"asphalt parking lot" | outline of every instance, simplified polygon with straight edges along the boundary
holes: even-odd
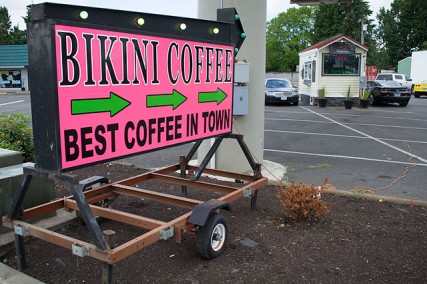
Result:
[[[288,170],[287,179],[301,182],[319,184],[325,177],[329,177],[329,182],[339,189],[346,190],[356,189],[371,190],[377,194],[412,199],[427,200],[427,119],[425,115],[427,111],[427,99],[419,99],[411,98],[408,107],[400,107],[396,105],[385,105],[363,109],[353,107],[350,111],[340,107],[332,107],[320,108],[316,106],[265,106],[265,142],[264,159],[271,160],[287,166]]]
[[[377,194],[412,199],[427,200],[427,98],[423,97],[418,99],[412,97],[407,108],[396,105],[385,105],[363,109],[355,107],[348,111],[341,107],[329,106],[322,108],[315,106],[297,106],[277,105],[265,106],[264,159],[279,163],[287,166],[288,172],[285,179],[318,184],[327,176],[330,183],[342,190],[350,190],[354,189],[371,190]],[[124,159],[122,161],[130,162],[142,167],[158,167],[176,163],[179,156],[187,154],[192,145],[184,145]],[[0,95],[0,112],[7,114],[18,112],[31,114],[29,92]]]

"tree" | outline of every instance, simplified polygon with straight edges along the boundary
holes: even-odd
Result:
[[[26,39],[26,32],[19,29],[19,26],[17,25],[12,28],[11,23],[10,16],[6,7],[0,7],[0,45],[13,45],[24,44],[27,42]]]
[[[322,5],[320,6],[315,15],[315,19],[314,30],[312,39],[315,43],[340,34],[345,34],[353,38],[358,41],[361,41],[361,20],[363,19],[364,24],[368,24],[368,32],[365,36],[365,41],[370,40],[369,31],[373,29],[373,20],[367,18],[372,14],[372,10],[370,10],[369,4],[364,0],[353,0],[352,4]]]
[[[312,34],[312,41],[316,43],[340,34],[345,34],[360,42],[362,41],[361,35],[362,27],[362,19],[364,24],[367,25],[367,30],[364,34],[364,38],[363,42],[369,49],[367,60],[367,65],[374,65],[378,58],[376,50],[376,45],[373,39],[372,34],[374,27],[373,20],[368,18],[372,13],[368,3],[364,0],[353,0],[351,4],[321,5],[315,14],[314,32]]]
[[[427,1],[423,0],[394,0],[391,5],[391,10],[386,10],[382,7],[378,14],[378,27],[376,33],[380,46],[380,50],[383,54],[388,53],[388,60],[384,62],[384,68],[391,68],[396,66],[399,60],[411,55],[411,51],[422,50],[425,46],[427,39]]]
[[[303,7],[299,8],[291,8],[277,16],[267,23],[267,32],[266,39],[267,43],[266,62],[266,71],[271,72],[279,72],[294,71],[299,62],[299,57],[298,53],[309,46],[311,43],[310,39],[313,26],[313,14],[314,8],[308,7]]]
[[[11,23],[10,16],[6,7],[0,7],[0,45],[5,45],[9,44],[9,31],[11,28]]]
[[[12,28],[9,34],[9,40],[10,44],[15,45],[26,44],[27,40],[26,39],[26,31],[23,31],[19,29],[18,25]]]

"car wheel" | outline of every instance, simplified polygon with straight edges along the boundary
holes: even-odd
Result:
[[[293,101],[293,105],[298,106],[299,102],[297,99],[294,103]]]
[[[420,98],[420,93],[419,95],[416,91],[414,94],[415,99],[416,98]]]
[[[376,102],[374,97],[372,93],[371,93],[368,98],[369,105],[374,106],[376,105]]]
[[[408,105],[408,101],[404,102],[400,102],[399,105],[402,107],[404,107]]]

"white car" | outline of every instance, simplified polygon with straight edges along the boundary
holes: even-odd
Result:
[[[378,74],[375,79],[375,80],[384,81],[394,81],[398,83],[402,86],[404,86],[409,90],[411,89],[412,85],[412,80],[407,76],[403,74],[398,74],[393,73],[389,74]]]
[[[299,98],[297,89],[288,79],[276,78],[269,78],[265,80],[265,104],[272,103],[285,103],[289,104],[298,105]]]

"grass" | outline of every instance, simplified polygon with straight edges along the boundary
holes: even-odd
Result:
[[[332,165],[325,163],[322,164],[310,166],[307,166],[308,169],[315,169],[324,168],[328,168]]]

